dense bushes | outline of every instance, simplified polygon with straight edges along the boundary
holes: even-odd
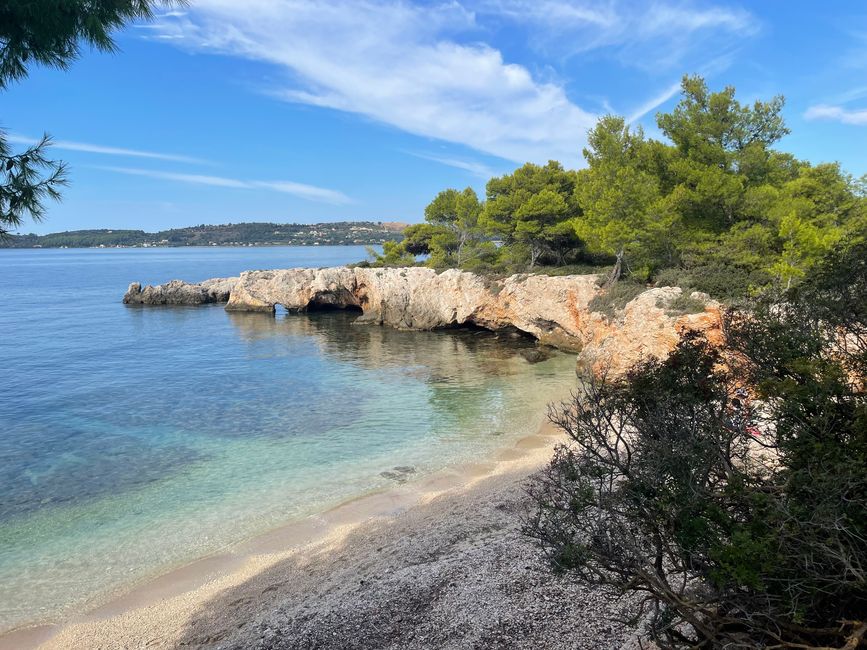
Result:
[[[661,648],[858,648],[867,637],[867,345],[867,247],[863,240],[835,248],[796,291],[764,296],[747,309],[732,310],[725,321],[729,350],[716,350],[698,336],[688,336],[665,362],[644,362],[621,380],[596,379],[585,385],[574,400],[552,411],[552,419],[571,438],[530,490],[538,507],[524,531],[538,540],[556,568],[595,585],[640,596],[634,615]],[[753,405],[744,404],[744,388],[752,392]]]
[[[613,284],[596,295],[588,304],[589,311],[600,313],[606,316],[609,320],[614,317],[616,311],[621,310],[632,300],[648,288],[643,284],[630,281],[622,281]]]
[[[769,286],[772,280],[768,272],[759,268],[752,268],[732,262],[726,263],[714,261],[683,267],[672,267],[660,270],[652,279],[657,286],[677,286],[687,289],[701,291],[719,299],[728,301],[749,295],[755,289]]]

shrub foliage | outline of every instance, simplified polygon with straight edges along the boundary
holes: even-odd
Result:
[[[731,310],[726,319],[728,349],[716,349],[696,334],[685,338],[667,360],[642,362],[622,379],[595,378],[584,385],[571,401],[551,410],[551,418],[571,439],[529,489],[537,505],[523,529],[538,540],[555,568],[598,586],[641,596],[633,613],[661,648],[858,648],[867,637],[867,404],[864,393],[867,364],[867,248],[863,241],[835,249],[797,291],[759,299],[748,309]],[[752,394],[751,415],[742,400],[745,387]]]

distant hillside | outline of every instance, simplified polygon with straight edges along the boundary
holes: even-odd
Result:
[[[391,240],[398,241],[402,239],[401,232],[406,224],[394,222],[333,222],[335,223],[303,224],[246,223],[218,225],[202,225],[150,233],[140,230],[83,230],[62,232],[45,235],[14,235],[7,240],[0,240],[0,248],[50,248],[129,247],[224,246],[301,245],[376,245]]]

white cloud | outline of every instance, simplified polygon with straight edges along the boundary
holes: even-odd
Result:
[[[138,150],[80,142],[52,139],[52,147],[57,149],[126,157],[134,157],[186,163],[213,164],[208,161],[184,155],[172,154]],[[9,142],[28,145],[37,144],[38,139],[20,135],[10,134],[5,137]]]
[[[820,104],[809,107],[804,116],[807,120],[823,119],[837,121],[845,124],[858,125],[867,125],[867,109],[855,110],[850,110],[841,106]]]
[[[352,203],[352,199],[341,192],[335,190],[289,181],[273,181],[243,180],[218,176],[170,172],[135,168],[108,166],[94,166],[94,168],[128,175],[132,175],[192,184],[239,189],[264,189],[293,195],[306,200],[338,205]]]
[[[559,0],[446,0],[422,3],[392,0],[196,0],[183,15],[165,17],[156,23],[156,37],[196,51],[221,53],[272,64],[286,74],[264,92],[283,100],[354,113],[417,135],[460,144],[514,162],[558,160],[577,165],[588,131],[598,116],[571,101],[562,82],[538,79],[527,67],[507,61],[498,49],[478,40],[498,24],[510,21],[544,43],[560,40],[576,53],[601,48],[624,64],[659,69],[680,63],[687,52],[700,52],[701,58],[713,58],[759,29],[750,12],[676,0],[637,8],[618,0],[603,3]],[[635,120],[659,104],[659,96],[632,113]]]
[[[474,28],[473,14],[454,2],[422,8],[402,2],[366,0],[252,0],[242,3],[231,0],[201,0],[190,7],[189,16],[161,22],[163,36],[182,36],[186,45],[195,49],[226,53],[275,64],[287,71],[287,82],[270,92],[286,100],[356,113],[414,134],[462,144],[516,162],[556,159],[576,162],[587,131],[596,117],[570,101],[561,85],[536,81],[526,67],[506,62],[499,51],[483,43],[460,44],[445,33]]]

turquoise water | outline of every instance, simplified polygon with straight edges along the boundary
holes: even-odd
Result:
[[[531,364],[525,343],[505,342],[486,332],[401,332],[382,327],[353,325],[354,314],[335,312],[301,315],[227,314],[221,306],[162,308],[125,307],[120,301],[127,284],[234,275],[245,269],[336,265],[364,258],[361,247],[279,247],[79,250],[0,250],[0,630],[31,622],[53,620],[141,580],[358,495],[394,485],[386,473],[396,466],[413,466],[418,476],[473,459],[538,428],[545,404],[568,389],[574,378],[574,359],[561,353]]]

